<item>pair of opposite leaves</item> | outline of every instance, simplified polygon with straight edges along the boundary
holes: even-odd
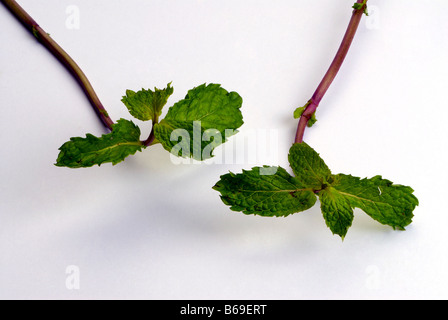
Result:
[[[360,208],[380,223],[402,230],[412,222],[413,211],[419,203],[410,187],[395,184],[379,176],[369,179],[363,179],[343,174],[333,175],[318,153],[305,143],[292,145],[289,155],[289,161],[295,175],[294,177],[281,167],[256,167],[241,174],[228,173],[213,187],[220,192],[222,201],[233,210],[255,215],[280,217],[303,211],[313,207],[319,197],[323,215],[327,225],[333,233],[344,238],[354,218],[353,209]],[[234,133],[243,123],[241,111],[242,99],[237,92],[228,92],[217,84],[201,85],[189,91],[185,98],[172,106],[160,123],[159,118],[169,97],[174,92],[169,83],[166,89],[144,90],[137,92],[128,90],[122,100],[133,117],[143,121],[152,120],[155,139],[151,144],[161,143],[165,149],[183,157],[192,157],[197,160],[204,160],[212,156],[213,149],[226,140],[229,130]],[[84,138],[72,138],[61,147],[56,165],[74,168],[89,167],[107,162],[118,163],[122,161],[128,156],[147,147],[140,139],[140,129],[131,121],[120,119],[113,127],[112,132],[99,138],[89,134]],[[186,133],[179,141],[172,138],[175,131],[179,129]],[[199,129],[200,140],[190,138],[196,134]],[[209,153],[202,152],[208,147]]]

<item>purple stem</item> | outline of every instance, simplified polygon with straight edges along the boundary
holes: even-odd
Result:
[[[357,3],[363,4],[363,8],[354,10],[348,27],[341,44],[332,63],[324,77],[313,95],[299,120],[295,139],[295,143],[302,143],[303,141],[304,133],[308,123],[318,106],[340,69],[346,57],[358,28],[368,0],[357,0]]]
[[[150,134],[146,140],[144,142],[143,140],[143,145],[146,147],[150,146],[154,141],[155,139],[155,124],[159,123],[158,122],[158,117],[155,113],[154,118],[152,121],[153,124],[152,127]]]
[[[38,41],[54,55],[67,69],[77,81],[85,93],[96,113],[106,128],[112,130],[113,122],[98,97],[89,81],[78,65],[74,61],[35,21],[15,0],[0,0],[5,6],[24,26],[28,30],[36,37]]]

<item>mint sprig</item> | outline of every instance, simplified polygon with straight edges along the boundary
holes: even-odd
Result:
[[[88,167],[110,163],[114,165],[123,161],[126,157],[153,145],[161,143],[166,150],[183,157],[191,157],[197,160],[204,160],[213,156],[213,150],[221,144],[243,124],[241,111],[242,99],[236,92],[228,92],[218,84],[201,85],[189,91],[185,99],[180,101],[169,109],[166,118],[159,121],[162,111],[173,91],[170,83],[163,89],[143,89],[139,91],[127,90],[122,101],[132,116],[141,121],[152,121],[152,129],[146,140],[140,140],[140,129],[132,122],[124,119],[114,122],[104,107],[86,76],[81,69],[69,55],[61,48],[15,0],[0,1],[44,47],[50,52],[64,65],[81,87],[99,118],[105,127],[110,133],[97,137],[89,133],[84,137],[74,137],[62,145],[55,166],[74,168]]]
[[[315,204],[318,198],[320,202],[321,210],[326,224],[332,232],[344,239],[354,219],[354,209],[358,208],[362,210],[375,220],[394,229],[404,230],[407,225],[412,224],[413,212],[419,202],[413,194],[413,188],[396,184],[379,176],[364,179],[344,174],[333,174],[319,154],[303,141],[305,129],[312,126],[316,121],[315,113],[320,103],[336,76],[346,56],[351,45],[363,14],[367,12],[367,0],[358,0],[353,7],[352,17],[340,47],[330,67],[312,97],[303,107],[297,108],[294,112],[294,118],[299,119],[294,143],[290,149],[288,159],[294,175],[290,175],[286,170],[280,167],[270,167],[275,173],[269,176],[261,174],[261,168],[265,172],[270,171],[265,167],[257,167],[239,174],[230,173],[222,176],[220,180],[214,187],[221,195],[222,201],[234,211],[240,211],[246,214],[274,217],[282,217],[309,209]]]
[[[145,140],[140,140],[140,129],[133,122],[123,119],[112,125],[111,133],[98,137],[89,134],[84,138],[75,137],[64,143],[60,150],[56,165],[62,167],[76,168],[89,167],[109,162],[114,165],[122,161],[128,156],[148,147],[159,143],[168,151],[177,156],[188,157],[201,161],[212,157],[214,149],[221,144],[244,123],[240,109],[243,101],[239,94],[235,92],[229,92],[217,84],[203,84],[190,90],[184,99],[170,107],[165,118],[159,122],[159,117],[173,91],[170,82],[165,89],[148,90],[144,89],[137,92],[128,89],[122,101],[134,117],[143,121],[153,120],[151,135]]]
[[[234,211],[240,211],[246,214],[274,217],[280,217],[304,211],[313,207],[319,197],[321,210],[326,223],[332,232],[344,238],[353,221],[354,216],[353,209],[358,208],[380,223],[402,230],[412,222],[413,211],[418,204],[418,200],[413,194],[412,188],[400,185],[396,185],[380,176],[369,179],[363,179],[343,174],[333,174],[318,153],[304,142],[295,144],[290,148],[289,161],[295,176],[290,175],[285,169],[278,167],[274,175],[261,175],[259,166],[239,174],[230,173],[222,176],[220,180],[213,188],[221,193],[221,200]]]

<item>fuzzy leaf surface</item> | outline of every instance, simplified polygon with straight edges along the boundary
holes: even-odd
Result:
[[[154,126],[154,131],[157,142],[160,142],[165,149],[179,156],[186,157],[191,157],[197,160],[204,160],[212,157],[213,149],[226,141],[226,138],[236,133],[236,130],[244,123],[240,109],[242,105],[242,99],[238,93],[234,92],[229,92],[224,89],[218,84],[204,84],[189,91],[185,98],[172,106],[168,111],[167,115],[159,123]]]
[[[417,198],[413,194],[414,190],[407,186],[393,184],[391,181],[384,179],[380,176],[376,176],[370,179],[362,179],[350,175],[340,174],[335,177],[334,189],[341,195],[347,199],[353,208],[360,208],[375,220],[383,224],[391,226],[395,229],[404,230],[412,221],[414,210],[419,203]]]
[[[351,226],[354,218],[353,210],[350,203],[346,197],[342,195],[336,190],[332,187],[329,187],[319,192],[319,198],[321,205],[321,210],[325,221],[327,226],[329,227],[333,234],[337,234],[343,239],[346,235],[348,230]]]
[[[126,96],[123,96],[122,101],[128,109],[131,115],[136,118],[143,121],[154,120],[158,119],[161,114],[163,108],[166,104],[168,99],[173,93],[173,89],[169,83],[165,89],[160,89],[154,88],[154,91],[150,90],[143,89],[137,92],[130,90],[126,90]]]
[[[291,214],[309,209],[314,205],[317,199],[315,194],[304,186],[299,180],[293,177],[284,169],[280,167],[271,168],[265,167],[256,167],[248,171],[244,171],[240,174],[235,174],[231,173],[221,176],[221,180],[213,188],[220,192],[222,201],[234,211],[241,211],[246,214],[250,214],[273,217],[278,217],[287,216]],[[264,168],[267,171],[275,172],[275,174],[267,175],[262,174]]]
[[[290,149],[288,158],[291,167],[295,175],[303,184],[316,190],[320,190],[325,185],[329,184],[332,180],[331,171],[317,152],[307,144],[305,142],[293,144]]]
[[[120,119],[113,125],[113,129],[111,133],[96,137],[91,134],[87,134],[85,138],[77,137],[72,138],[59,148],[60,152],[57,159],[56,166],[73,168],[90,167],[109,162],[114,165],[122,161],[128,156],[134,154],[138,151],[141,151],[144,147],[140,140],[140,129],[131,121]]]

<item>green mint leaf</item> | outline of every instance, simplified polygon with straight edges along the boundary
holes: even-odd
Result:
[[[341,194],[336,190],[332,187],[329,187],[319,192],[319,199],[321,203],[321,210],[323,214],[326,224],[330,229],[333,233],[339,235],[343,240],[346,235],[348,230],[352,224],[354,218],[353,211],[350,203],[346,197]]]
[[[390,180],[383,179],[380,175],[370,179],[362,179],[348,175],[340,174],[335,177],[334,189],[348,200],[352,206],[361,209],[374,219],[383,224],[391,226],[395,229],[404,230],[412,221],[414,208],[419,204],[418,200],[413,194],[412,188],[405,186],[393,184]]]
[[[288,159],[295,176],[305,185],[316,190],[322,189],[332,181],[331,171],[316,151],[304,142],[294,144],[290,149]]]
[[[246,214],[250,214],[273,217],[274,216],[278,217],[285,216],[311,208],[315,203],[317,199],[316,195],[310,190],[304,187],[300,180],[293,177],[284,169],[280,167],[256,167],[249,171],[245,171],[241,174],[235,174],[231,173],[221,176],[221,179],[213,188],[221,193],[221,200],[234,211],[241,211]],[[276,173],[268,175],[263,174],[263,169],[267,172]]]
[[[113,125],[113,129],[111,133],[96,137],[90,134],[86,134],[86,138],[76,137],[65,143],[59,148],[60,152],[57,159],[56,166],[73,168],[90,167],[94,165],[100,165],[107,162],[111,162],[114,165],[124,160],[127,156],[135,154],[137,151],[141,151],[144,147],[140,140],[140,130],[133,122],[123,119],[121,119]]]
[[[131,90],[126,90],[126,96],[123,96],[122,101],[128,109],[131,115],[136,118],[143,121],[153,120],[157,120],[160,115],[161,115],[162,109],[166,104],[168,99],[173,93],[173,89],[170,82],[165,89],[160,89],[154,88],[155,91],[142,89],[141,91],[135,92]]]
[[[172,106],[163,120],[154,126],[154,131],[157,142],[160,142],[165,149],[179,156],[186,157],[191,157],[197,160],[204,160],[212,157],[213,149],[226,141],[226,138],[236,133],[236,130],[244,123],[240,109],[242,105],[242,99],[238,93],[234,92],[229,92],[224,89],[218,84],[204,84],[189,91],[185,98]]]

